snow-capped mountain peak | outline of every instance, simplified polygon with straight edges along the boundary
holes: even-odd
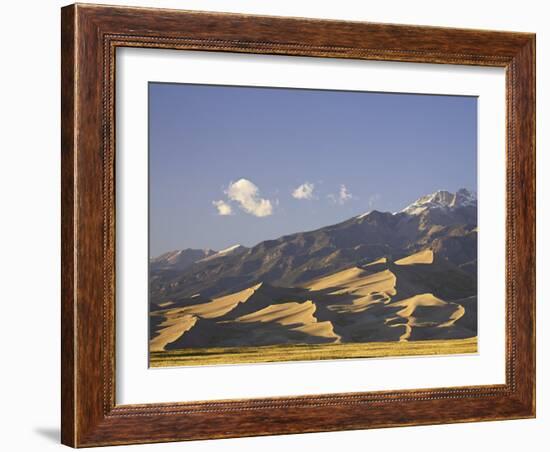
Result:
[[[229,253],[237,249],[242,247],[242,245],[238,244],[231,246],[222,250],[218,251],[217,255],[224,255]]]
[[[454,193],[444,190],[439,190],[431,194],[423,196],[411,204],[401,211],[410,215],[418,215],[429,209],[453,209],[461,207],[473,206],[477,206],[477,197],[475,193],[463,188]]]
[[[361,219],[369,215],[372,211],[370,211],[370,210],[366,212],[357,216],[356,218],[359,219]]]
[[[239,254],[249,249],[239,244],[235,245],[231,246],[215,253],[200,260],[200,262],[210,261],[217,258],[226,256],[232,254]]]

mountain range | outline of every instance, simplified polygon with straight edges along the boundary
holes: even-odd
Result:
[[[420,198],[399,212],[370,211],[334,225],[264,241],[252,247],[237,245],[221,251],[188,249],[172,251],[150,260],[150,349],[156,351],[185,348],[275,345],[292,343],[310,344],[462,338],[475,337],[477,333],[477,199],[475,193],[462,189],[454,193],[442,190]]]

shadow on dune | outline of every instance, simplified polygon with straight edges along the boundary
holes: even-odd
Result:
[[[204,319],[199,319],[193,328],[174,342],[167,345],[165,350],[171,350],[187,348],[230,347],[265,346],[283,344],[321,344],[334,342],[334,339],[310,335],[293,329],[302,325],[300,323],[283,325],[273,322],[249,322],[245,323],[239,322],[220,322],[216,320]]]

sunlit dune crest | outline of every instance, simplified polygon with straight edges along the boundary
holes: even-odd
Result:
[[[371,273],[363,269],[357,267],[353,267],[322,278],[317,279],[305,285],[306,288],[316,291],[330,289],[335,289],[329,292],[335,294],[352,292],[356,293],[360,290],[362,294],[367,295],[374,292],[395,294],[395,275],[389,270],[385,270],[375,273]]]
[[[367,267],[376,265],[380,264],[384,264],[387,263],[387,259],[386,257],[382,257],[382,258],[376,260],[365,265]]]
[[[408,317],[412,316],[417,308],[421,306],[443,306],[447,304],[447,303],[439,299],[432,294],[427,293],[414,296],[398,302],[392,303],[392,306],[396,307],[400,307],[404,308],[397,312],[397,315],[404,317]]]
[[[220,317],[230,311],[240,303],[246,302],[251,295],[262,285],[260,284],[241,291],[224,296],[212,299],[210,302],[173,309],[168,311],[168,314],[192,315],[207,319]]]
[[[274,322],[283,325],[290,325],[294,331],[299,331],[313,336],[329,338],[340,339],[338,335],[334,333],[333,327],[330,321],[319,322],[314,315],[317,306],[310,300],[301,303],[295,302],[291,302],[273,305],[247,315],[236,318],[234,322]]]
[[[300,323],[304,324],[311,323],[316,321],[314,314],[316,308],[313,302],[311,300],[301,303],[291,302],[274,305],[269,306],[256,312],[236,318],[235,322],[274,322],[285,325]]]
[[[429,249],[426,249],[411,255],[395,261],[395,264],[400,265],[405,265],[426,264],[432,264],[434,259],[433,251]]]

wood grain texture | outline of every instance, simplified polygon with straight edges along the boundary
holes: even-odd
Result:
[[[61,172],[62,176],[61,187],[61,228],[61,247],[62,264],[61,279],[61,300],[62,304],[61,315],[61,341],[62,345],[61,354],[61,388],[62,392],[61,409],[63,416],[61,439],[64,444],[75,444],[74,436],[75,406],[76,388],[74,384],[75,369],[74,356],[74,341],[75,337],[74,318],[75,310],[73,304],[75,300],[74,293],[74,252],[75,248],[74,231],[75,218],[74,213],[74,189],[75,128],[75,108],[74,101],[75,65],[74,52],[75,46],[74,33],[74,8],[62,9],[61,50],[61,69],[62,75],[61,90],[62,94],[61,103],[62,119],[61,142]]]
[[[74,447],[384,427],[534,417],[535,408],[535,38],[532,34],[240,15],[77,4],[62,9],[62,442]],[[507,139],[506,157],[507,164],[506,287],[506,385],[485,386],[203,402],[119,406],[115,402],[114,318],[115,314],[115,208],[114,75],[116,48],[124,46],[270,54],[506,67]]]

